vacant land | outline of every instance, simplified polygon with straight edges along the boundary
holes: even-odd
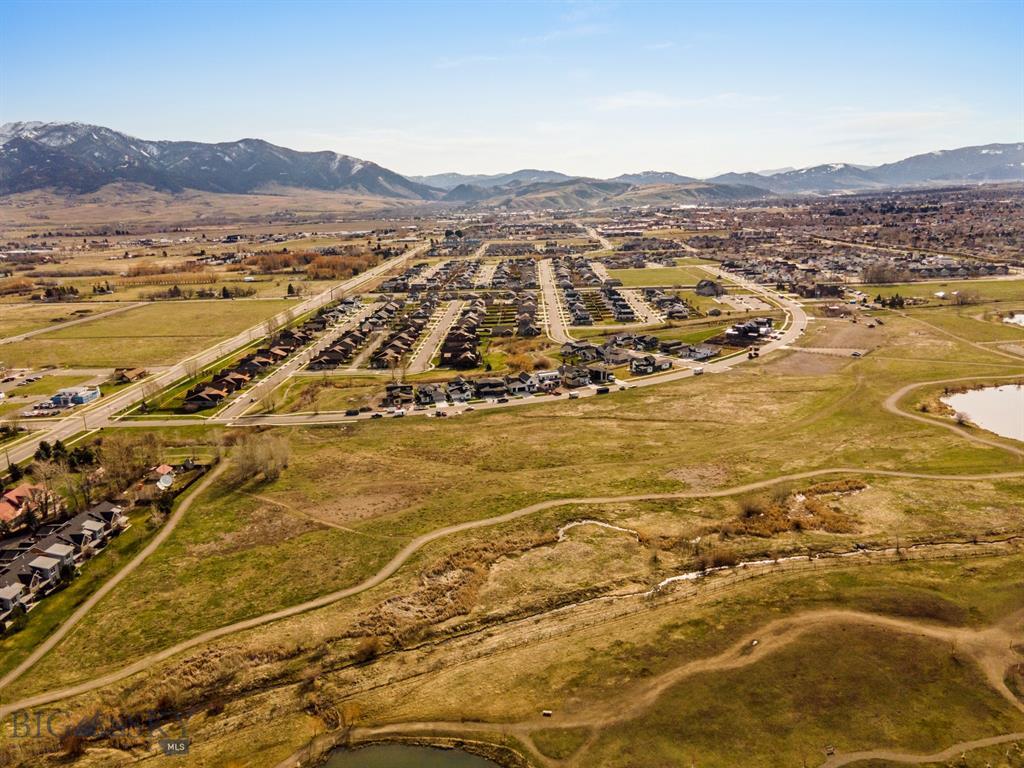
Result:
[[[1024,279],[980,280],[961,280],[918,282],[882,285],[862,285],[858,287],[872,298],[878,295],[886,298],[899,294],[905,298],[919,298],[930,304],[947,305],[956,305],[955,291],[970,298],[971,303],[978,303],[986,301],[1024,301]],[[939,298],[936,293],[943,293],[946,298]]]
[[[289,468],[278,481],[237,491],[218,485],[194,508],[164,548],[96,609],[96,613],[16,687],[20,692],[69,682],[209,628],[351,584],[366,576],[413,537],[446,524],[491,516],[544,499],[718,488],[821,467],[860,467],[941,474],[1000,472],[1020,464],[995,447],[973,444],[957,434],[894,416],[881,407],[887,396],[908,382],[1005,373],[1011,362],[963,344],[911,319],[894,317],[884,326],[868,331],[880,349],[836,374],[803,376],[783,368],[782,357],[743,366],[726,375],[618,393],[605,399],[522,407],[498,413],[466,415],[450,424],[424,420],[392,421],[289,431],[293,452]],[[937,531],[975,528],[966,492],[953,507],[929,499],[949,499],[941,480],[914,497],[912,510],[931,509],[929,523]],[[860,523],[838,537],[848,547],[868,530],[885,531],[886,516],[901,510],[899,492],[887,504],[850,512]],[[797,533],[772,543],[771,548],[827,544],[819,533]],[[703,514],[721,520],[736,514],[708,504]],[[921,529],[910,522],[901,522],[903,536]],[[1003,491],[988,489],[998,511]],[[847,323],[821,324],[822,329],[857,327]],[[533,534],[550,533],[554,518]],[[814,345],[838,344],[837,339],[821,338]]]
[[[713,277],[709,272],[697,266],[678,266],[676,267],[655,267],[643,269],[621,269],[609,270],[609,276],[622,281],[624,287],[633,287],[660,286],[664,287],[694,285],[702,279],[709,279]]]
[[[115,307],[98,308],[89,304],[77,303],[59,304],[19,303],[8,305],[0,305],[0,339],[18,335],[24,333],[41,329],[61,323],[86,317]]]
[[[94,321],[40,335],[28,340],[5,345],[1,353],[7,365],[14,367],[56,366],[61,367],[126,367],[168,364],[181,360],[280,312],[293,303],[285,300],[213,300],[209,301],[162,302],[144,306]]]

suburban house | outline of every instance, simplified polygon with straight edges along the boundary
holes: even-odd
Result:
[[[0,498],[0,521],[7,525],[8,529],[13,530],[24,524],[29,515],[34,514],[40,521],[44,517],[54,516],[62,507],[59,497],[52,492],[46,490],[42,485],[24,483],[3,494]]]

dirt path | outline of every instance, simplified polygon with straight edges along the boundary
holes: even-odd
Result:
[[[205,477],[178,505],[155,536],[133,559],[84,601],[59,627],[38,646],[18,665],[0,679],[0,690],[14,682],[67,635],[69,631],[83,619],[97,603],[133,572],[151,554],[168,538],[196,498],[204,492],[223,472],[227,465],[223,463]]]
[[[879,749],[832,756],[818,768],[833,768],[870,760],[881,760],[913,764],[939,763],[958,758],[965,753],[973,750],[1015,741],[1024,740],[1024,732],[1017,732],[958,743],[940,752],[925,755]]]
[[[982,474],[954,475],[849,467],[832,467],[790,474],[722,489],[601,497],[568,498],[547,500],[496,516],[442,527],[414,538],[375,574],[354,586],[328,593],[315,599],[208,631],[138,660],[115,671],[76,685],[47,692],[0,707],[0,717],[29,706],[38,706],[85,693],[122,680],[185,651],[225,636],[324,607],[377,586],[395,574],[415,553],[428,544],[451,535],[505,523],[546,510],[567,505],[596,505],[640,501],[697,498],[722,498],[764,489],[782,483],[840,474],[854,474],[958,482],[1015,478],[1024,476],[1022,471]],[[57,644],[102,596],[106,594],[139,564],[135,561],[77,610],[67,626],[63,626],[42,644],[17,668],[0,680],[0,691],[17,678]],[[917,387],[976,378],[909,384],[886,399],[884,408],[895,415],[950,430],[968,440],[1005,451],[1019,458],[1024,456],[1024,451],[1006,443],[973,435],[956,426],[900,410],[896,404],[906,393]],[[221,470],[205,479],[173,515],[175,524],[197,494],[208,485]],[[135,560],[140,562],[171,533],[166,527]]]
[[[23,341],[39,335],[45,334],[101,319],[149,304],[151,302],[140,301],[121,305],[109,310],[94,314],[87,315],[60,323],[50,325],[8,337],[0,339],[0,345]]]
[[[1009,441],[993,439],[974,434],[952,421],[924,416],[900,409],[898,404],[909,392],[923,387],[992,379],[1020,379],[1022,374],[1012,375],[974,376],[919,382],[906,385],[895,392],[884,401],[883,406],[886,411],[895,415],[929,425],[946,429],[971,442],[1003,450],[1016,456],[1024,458],[1024,450],[1010,444]]]
[[[951,643],[978,663],[989,682],[1014,707],[1024,713],[1024,706],[1004,684],[1003,675],[1006,668],[1020,659],[1010,646],[1018,638],[1021,613],[1013,614],[995,625],[980,629],[936,625],[909,619],[849,610],[829,609],[806,612],[773,621],[748,634],[717,655],[693,660],[622,690],[619,695],[600,700],[571,713],[557,713],[557,721],[538,715],[522,721],[510,723],[436,721],[401,723],[356,728],[352,735],[356,741],[386,736],[437,733],[457,734],[499,732],[514,735],[528,745],[533,732],[550,727],[601,729],[634,719],[653,706],[668,689],[696,674],[734,670],[754,664],[785,648],[809,632],[842,624],[871,626]],[[960,743],[934,755],[914,755],[886,750],[874,750],[832,756],[821,768],[834,768],[867,759],[889,759],[903,762],[920,763],[949,759],[966,750],[1024,738],[1024,734],[1015,733]],[[568,764],[587,765],[585,744]]]
[[[493,526],[550,509],[568,505],[596,505],[640,501],[694,498],[721,498],[763,489],[782,483],[838,474],[852,474],[962,482],[1023,477],[1024,472],[1009,472],[989,474],[949,475],[844,467],[837,467],[801,472],[712,491],[689,491],[619,496],[552,499],[517,509],[501,515],[447,526],[421,535],[410,541],[380,570],[360,583],[289,607],[207,631],[142,658],[117,670],[69,687],[50,691],[0,706],[0,718],[24,708],[43,705],[92,691],[125,679],[183,652],[226,636],[324,607],[377,586],[392,576],[418,551],[434,541],[459,533]],[[7,679],[0,681],[0,685],[7,685],[55,645],[66,632],[62,627],[59,637],[49,639]],[[143,554],[148,554],[164,537],[152,543]],[[101,594],[106,594],[113,585],[105,585]],[[89,609],[96,601],[91,599],[88,603]],[[87,610],[80,610],[83,617]]]

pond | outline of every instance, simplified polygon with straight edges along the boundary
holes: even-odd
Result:
[[[944,397],[941,399],[956,412],[965,414],[972,423],[1001,436],[1024,441],[1024,387],[1017,385],[1005,385],[973,390]]]
[[[1003,318],[1003,322],[1024,327],[1024,312],[1015,312],[1010,315]]]
[[[379,744],[352,750],[343,749],[332,752],[323,768],[499,768],[498,764],[484,758],[459,750],[400,744]]]

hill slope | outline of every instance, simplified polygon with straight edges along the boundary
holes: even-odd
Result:
[[[137,182],[165,191],[195,190],[226,193],[248,193],[271,185],[321,190],[341,190],[384,197],[427,200],[438,197],[436,190],[409,180],[374,163],[331,152],[298,152],[253,138],[215,144],[181,141],[144,141],[110,129],[78,123],[10,123],[0,127],[0,195],[50,187],[77,193],[91,192],[114,182]]]

